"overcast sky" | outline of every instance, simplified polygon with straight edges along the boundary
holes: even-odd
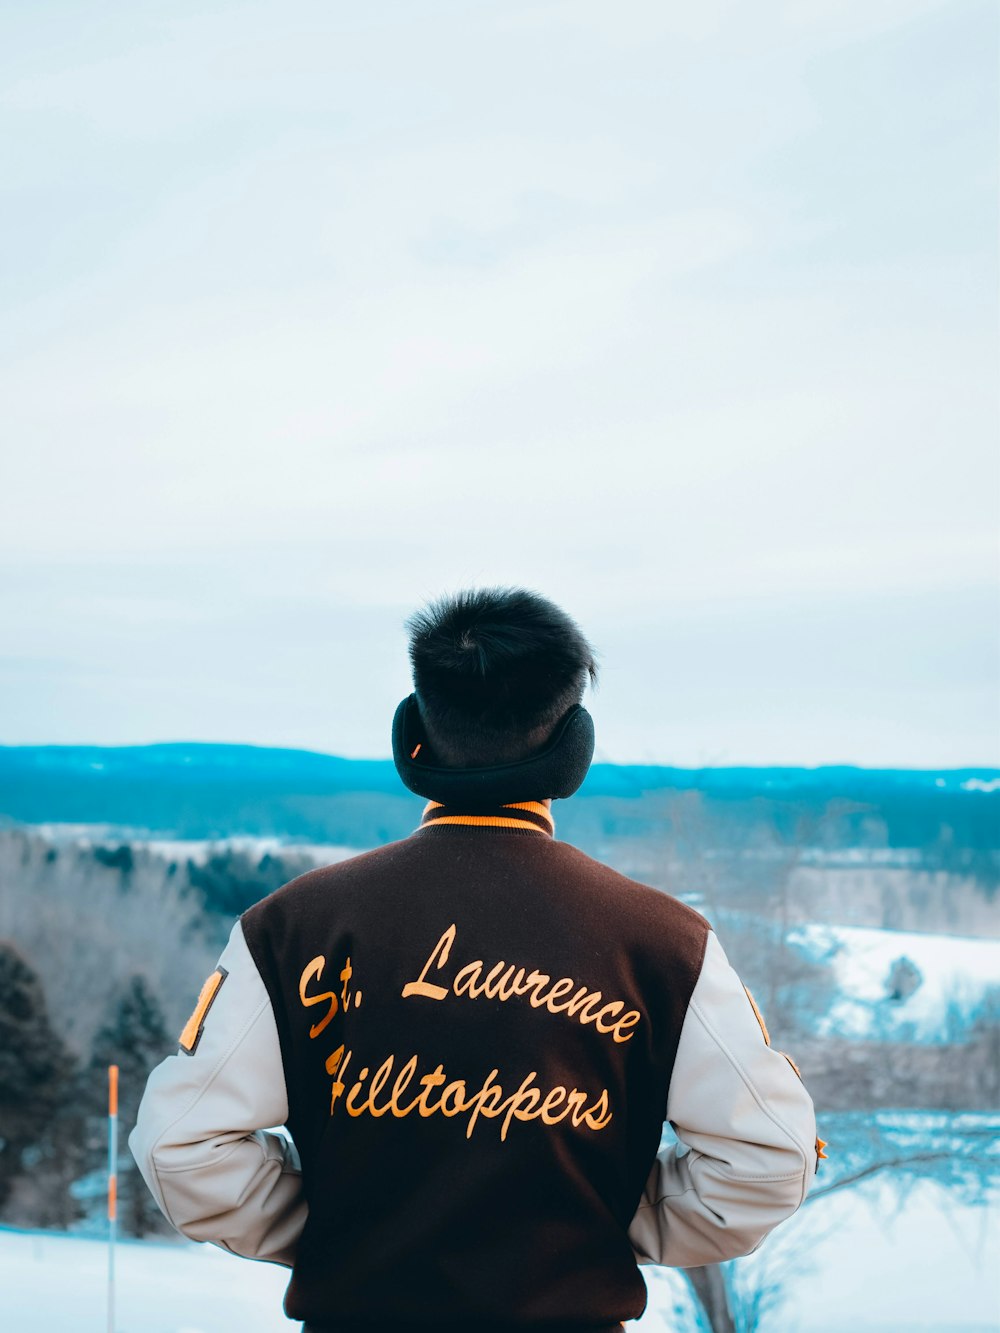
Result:
[[[471,583],[524,583],[562,602],[601,650],[603,683],[592,699],[601,758],[684,764],[843,762],[924,767],[999,763],[996,6],[964,0],[647,0],[439,0],[109,4],[42,1],[6,8],[0,23],[0,224],[4,271],[0,342],[0,743],[236,741],[385,756],[393,707],[408,687],[402,618],[427,597]]]

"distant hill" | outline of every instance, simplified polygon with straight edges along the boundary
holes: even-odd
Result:
[[[418,822],[423,803],[404,789],[390,760],[358,760],[300,750],[241,745],[178,742],[139,746],[0,746],[0,822],[105,824],[181,838],[220,838],[242,833],[367,848],[408,834]],[[697,836],[714,846],[791,842],[834,849],[917,848],[943,857],[987,854],[994,867],[1000,844],[1000,771],[993,769],[929,770],[877,770],[843,766],[808,768],[743,767],[698,769],[595,764],[577,797],[555,805],[558,833],[597,855],[621,840]]]

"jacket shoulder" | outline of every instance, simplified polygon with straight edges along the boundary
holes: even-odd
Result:
[[[241,914],[240,919],[251,952],[255,952],[255,944],[262,934],[275,928],[284,920],[312,912],[319,903],[374,876],[406,855],[407,839],[402,839],[330,864],[316,867],[301,874],[259,900]]]
[[[699,966],[711,925],[703,915],[670,893],[629,877],[567,843],[555,843],[565,870],[582,889],[612,899],[619,908],[626,909],[641,927],[650,929],[658,935],[667,929],[678,943],[686,943],[696,955]]]

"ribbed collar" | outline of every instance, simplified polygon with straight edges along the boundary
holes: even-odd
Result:
[[[541,801],[530,801],[499,805],[469,813],[456,804],[448,806],[432,801],[424,808],[420,828],[442,825],[508,829],[538,832],[553,838],[555,826],[550,809]]]

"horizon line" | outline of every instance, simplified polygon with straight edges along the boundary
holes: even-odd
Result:
[[[869,765],[847,760],[825,760],[807,764],[775,761],[693,764],[680,764],[657,760],[619,760],[594,756],[592,767],[659,769],[697,773],[717,771],[762,770],[814,771],[826,769],[849,769],[862,772],[953,773],[988,773],[1000,776],[1000,763],[970,763],[959,765],[931,765],[925,766],[881,764]],[[351,764],[378,763],[393,764],[392,755],[352,756],[298,746],[265,744],[256,742],[189,740],[158,740],[147,742],[110,743],[94,742],[25,742],[10,744],[0,742],[0,751],[31,750],[110,750],[121,751],[166,748],[246,749],[313,756]]]

